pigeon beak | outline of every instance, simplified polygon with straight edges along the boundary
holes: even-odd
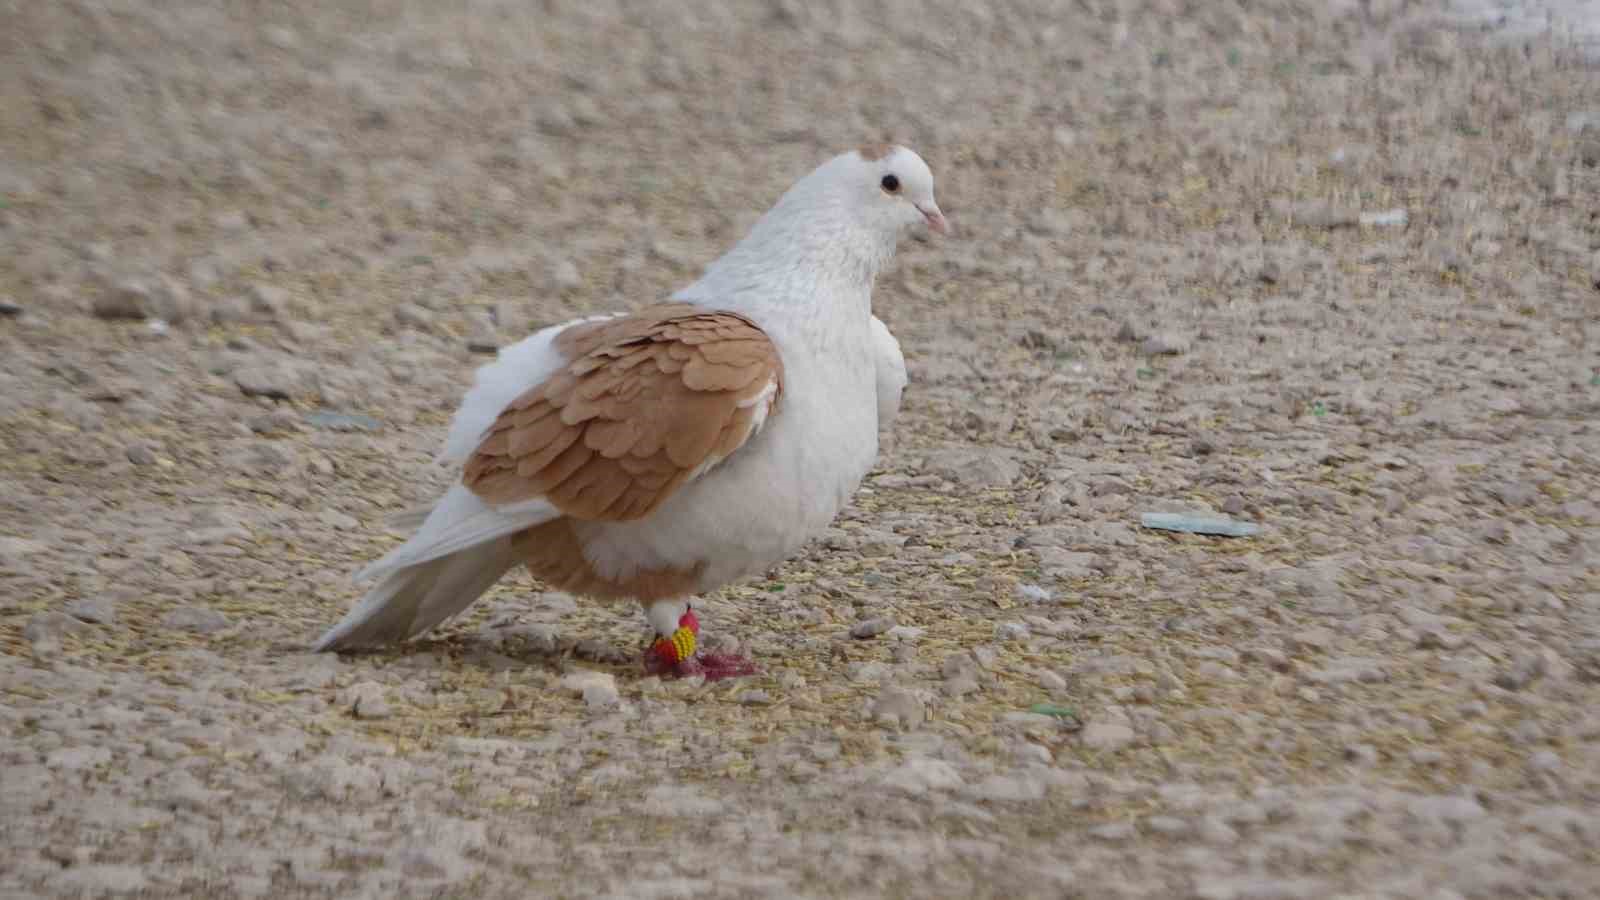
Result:
[[[918,210],[923,214],[929,229],[942,235],[949,235],[949,223],[936,204],[932,204],[928,207],[918,206]]]

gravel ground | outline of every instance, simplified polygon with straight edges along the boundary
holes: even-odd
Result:
[[[1575,30],[1495,27],[1484,5],[1300,0],[831,4],[511,3],[0,2],[0,895],[11,897],[736,897],[769,896],[1233,898],[1594,896],[1600,873],[1600,365],[1600,69]],[[344,658],[302,651],[356,596],[348,573],[398,540],[383,523],[445,481],[428,462],[483,352],[574,313],[641,306],[689,280],[799,176],[836,151],[887,136],[928,157],[957,238],[909,242],[878,290],[878,312],[900,335],[913,377],[904,412],[858,502],[802,557],[703,603],[711,642],[752,651],[765,675],[712,685],[641,678],[642,617],[509,579],[465,618],[412,647]],[[1186,536],[1140,528],[1147,511],[1223,513],[1264,526],[1254,538]]]

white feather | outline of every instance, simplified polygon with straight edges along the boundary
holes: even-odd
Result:
[[[359,582],[433,560],[549,521],[559,514],[546,500],[536,499],[492,508],[461,484],[452,486],[429,513],[413,536],[381,558],[359,571],[353,578]]]
[[[897,417],[901,402],[903,390],[909,381],[902,352],[899,343],[881,320],[874,316],[871,320],[871,329],[876,355],[876,385],[880,428],[888,428]]]
[[[339,623],[327,631],[313,646],[314,652],[397,642],[419,635],[465,609],[518,561],[507,536],[427,562],[390,571]]]

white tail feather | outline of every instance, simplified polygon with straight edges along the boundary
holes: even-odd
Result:
[[[467,608],[517,562],[509,536],[500,538],[418,564],[406,566],[388,573],[345,617],[314,644],[314,652],[397,642],[415,637]]]
[[[359,582],[436,559],[549,521],[558,515],[557,510],[545,500],[532,500],[500,507],[489,507],[462,485],[457,484],[451,488],[427,514],[416,533],[405,542],[355,574],[354,579]],[[399,514],[401,519],[415,516],[414,512]]]

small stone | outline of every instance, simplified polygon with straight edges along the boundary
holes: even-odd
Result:
[[[1364,211],[1359,216],[1359,224],[1368,227],[1403,227],[1409,222],[1409,216],[1407,210],[1402,207],[1379,211]]]
[[[305,421],[316,428],[338,432],[377,432],[383,427],[380,421],[369,416],[337,412],[330,410],[316,410],[305,414]]]
[[[293,373],[281,366],[252,366],[240,370],[234,374],[235,384],[246,397],[264,397],[276,400],[288,400],[297,386],[298,380]]]
[[[736,699],[740,703],[746,705],[769,705],[772,701],[771,695],[766,691],[758,689],[742,691]]]
[[[869,639],[885,633],[894,627],[896,623],[891,617],[876,617],[858,622],[852,626],[849,633],[852,638],[859,639]]]
[[[115,622],[117,617],[114,603],[110,599],[101,597],[83,597],[74,600],[65,607],[66,614],[80,621],[95,624],[110,624]]]
[[[262,477],[278,476],[295,468],[296,458],[293,448],[285,444],[268,441],[260,441],[229,454],[226,461],[229,466],[245,473]]]
[[[1274,200],[1271,204],[1273,212],[1281,218],[1290,220],[1297,225],[1314,228],[1331,229],[1356,226],[1359,222],[1359,214],[1356,210],[1322,200],[1313,200],[1297,202]]]
[[[619,705],[620,695],[614,676],[608,673],[589,670],[579,670],[566,674],[561,680],[561,687],[581,697],[590,709],[601,709]]]
[[[1276,284],[1282,281],[1282,273],[1281,268],[1277,262],[1273,260],[1268,260],[1262,266],[1258,273],[1258,279],[1262,282],[1269,285]]]
[[[1134,343],[1139,342],[1140,338],[1131,322],[1125,320],[1121,324],[1115,336],[1116,342],[1129,343]]]
[[[1117,752],[1131,746],[1136,739],[1136,733],[1128,724],[1112,721],[1094,721],[1085,726],[1081,732],[1080,739],[1085,747],[1096,752]]]
[[[913,757],[891,771],[883,778],[881,783],[892,790],[913,796],[922,796],[934,791],[947,791],[956,789],[964,785],[964,780],[952,764],[941,760]]]
[[[925,705],[916,695],[909,691],[898,688],[885,688],[876,699],[871,708],[872,717],[881,724],[908,730],[913,730],[921,726],[926,717]]]
[[[94,300],[92,308],[94,315],[102,319],[113,320],[140,320],[152,315],[153,300],[149,286],[145,282],[129,280],[115,284],[104,291]]]
[[[335,510],[324,510],[318,517],[319,522],[337,530],[347,532],[352,531],[359,527],[359,520],[353,517]]]
[[[231,210],[218,213],[212,219],[213,225],[220,230],[227,232],[234,233],[245,231],[251,227],[251,221],[246,213],[236,210]]]
[[[1409,758],[1412,763],[1421,766],[1437,766],[1446,759],[1446,755],[1441,751],[1430,748],[1417,748],[1410,751]]]
[[[1108,842],[1123,842],[1136,836],[1136,828],[1131,822],[1112,822],[1089,828],[1087,833],[1095,839]]]
[[[1045,690],[1051,692],[1057,692],[1065,690],[1068,685],[1067,680],[1055,672],[1046,669],[1038,672],[1035,677],[1038,685]]]
[[[962,793],[970,798],[992,802],[1011,803],[1035,802],[1044,799],[1048,788],[1042,780],[997,774],[986,777],[980,781],[967,787]]]
[[[978,449],[959,448],[931,453],[924,466],[925,471],[950,481],[977,488],[1008,487],[1022,477],[1022,468],[1009,451],[994,448]]]
[[[8,567],[20,565],[24,558],[43,552],[47,547],[42,543],[26,539],[6,536],[0,536],[0,563]]]
[[[996,625],[995,634],[997,640],[1006,642],[1027,640],[1031,635],[1029,628],[1026,624],[1019,622],[1007,622]]]
[[[468,352],[485,355],[493,355],[498,352],[500,341],[493,317],[488,313],[480,310],[470,317],[471,322],[466,343]]]
[[[1240,838],[1238,831],[1217,817],[1207,817],[1200,822],[1197,830],[1199,838],[1208,844],[1219,846],[1230,846],[1237,843]]]
[[[294,413],[286,409],[281,409],[249,420],[248,426],[252,432],[262,435],[280,435],[296,432],[299,419]]]
[[[1553,751],[1547,749],[1534,752],[1529,758],[1528,765],[1530,769],[1537,772],[1548,773],[1557,772],[1564,766],[1560,756]]]
[[[397,324],[403,327],[407,327],[424,332],[430,332],[434,329],[435,316],[431,311],[415,304],[406,303],[398,306],[394,312],[394,317]]]
[[[23,307],[16,303],[8,297],[0,296],[0,318],[14,318],[21,315],[23,311]]]
[[[1153,833],[1172,838],[1187,836],[1193,830],[1193,826],[1187,821],[1180,818],[1168,816],[1152,816],[1144,820],[1145,828]]]
[[[1344,750],[1344,758],[1348,761],[1360,766],[1370,768],[1377,764],[1379,757],[1376,748],[1368,744],[1355,744],[1347,746]]]
[[[1035,604],[1048,603],[1054,600],[1054,595],[1048,590],[1035,584],[1021,583],[1016,586],[1015,593],[1017,599],[1024,603]]]
[[[154,280],[130,279],[118,282],[105,289],[93,302],[92,311],[99,318],[110,320],[158,320],[171,323],[181,323],[194,312],[193,300],[186,286],[169,278],[162,277]]]
[[[37,651],[58,649],[61,637],[82,631],[87,627],[84,623],[66,613],[55,611],[37,613],[29,619],[23,630],[23,636]]]
[[[947,697],[958,698],[980,690],[980,686],[975,676],[968,673],[947,680],[941,684],[940,689]]]
[[[888,679],[892,673],[891,668],[885,663],[874,661],[852,662],[844,669],[844,674],[847,679],[856,683],[880,683]]]
[[[562,290],[571,290],[582,286],[583,280],[578,267],[570,260],[562,259],[553,266],[551,277],[557,287]]]
[[[359,719],[376,720],[389,718],[393,713],[383,686],[375,682],[368,681],[355,684],[341,693],[339,701],[341,707],[349,711],[352,716]]]
[[[156,452],[148,442],[137,442],[126,447],[124,453],[129,462],[137,466],[147,466],[156,464],[158,458]]]
[[[1336,636],[1326,628],[1315,627],[1292,632],[1287,642],[1291,651],[1298,655],[1313,652],[1322,652],[1327,650],[1336,642]]]
[[[281,50],[292,50],[299,46],[299,38],[295,31],[288,27],[279,25],[274,25],[263,28],[261,33],[264,40],[271,45]]]
[[[161,620],[161,625],[168,629],[205,634],[215,633],[229,627],[230,621],[223,613],[208,608],[193,606],[182,606],[166,614]]]
[[[1157,335],[1146,338],[1141,344],[1140,350],[1143,355],[1149,356],[1172,355],[1180,355],[1186,351],[1187,343],[1175,337]]]
[[[925,633],[927,629],[911,626],[897,625],[885,632],[885,637],[893,641],[910,643],[921,639]]]
[[[248,290],[249,309],[252,315],[267,321],[279,321],[286,317],[289,299],[289,292],[280,286],[264,283],[253,283]]]
[[[54,750],[46,759],[45,763],[48,768],[72,772],[82,771],[110,763],[112,759],[112,751],[105,746],[83,745]]]

